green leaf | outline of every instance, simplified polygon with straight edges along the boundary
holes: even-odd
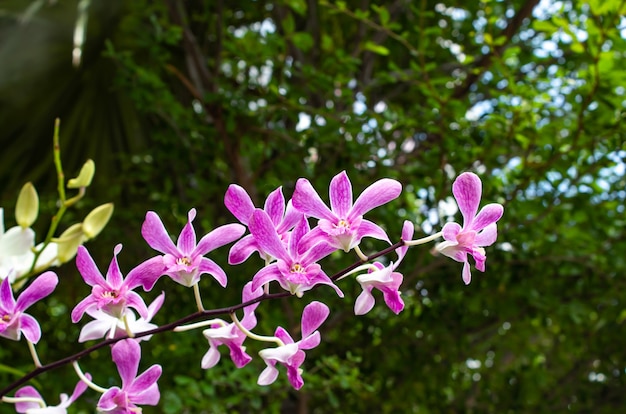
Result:
[[[371,41],[367,41],[363,46],[364,49],[375,53],[381,55],[385,56],[389,55],[390,51],[385,47],[381,45],[375,43]]]

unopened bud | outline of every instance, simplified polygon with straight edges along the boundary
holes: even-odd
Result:
[[[114,208],[113,203],[107,203],[97,207],[88,214],[83,223],[82,227],[84,235],[89,239],[93,238],[101,232],[108,222],[113,212]]]
[[[57,258],[60,263],[64,263],[69,261],[76,255],[78,247],[81,245],[84,239],[82,224],[80,223],[74,224],[64,231],[58,239],[52,240],[58,244]]]
[[[90,185],[95,172],[95,164],[92,159],[88,159],[83,165],[79,174],[76,178],[73,178],[68,181],[67,186],[69,188],[77,188],[86,187]]]
[[[28,182],[22,188],[17,200],[15,212],[15,217],[18,224],[23,228],[28,228],[34,223],[38,215],[39,202],[36,190],[32,183]]]

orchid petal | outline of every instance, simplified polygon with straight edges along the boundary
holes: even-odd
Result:
[[[490,246],[496,241],[497,237],[497,223],[492,223],[484,228],[482,231],[477,234],[474,243],[477,246],[483,247],[484,246]]]
[[[146,213],[146,218],[142,226],[141,232],[144,239],[150,247],[162,253],[174,255],[178,254],[178,250],[172,241],[159,216],[154,212],[150,211]]]
[[[197,246],[193,249],[192,256],[203,255],[213,250],[223,246],[241,237],[245,231],[245,227],[236,223],[234,224],[229,224],[218,227],[202,237]]]
[[[34,303],[51,294],[54,290],[58,282],[58,276],[53,272],[49,271],[44,273],[35,279],[32,284],[27,287],[20,295],[17,300],[15,307],[15,312],[21,312],[25,310]]]
[[[265,202],[263,210],[267,213],[274,225],[275,226],[279,225],[283,218],[285,210],[285,202],[284,197],[282,191],[282,187],[280,187],[270,193],[267,198]]]
[[[210,259],[203,257],[200,263],[199,268],[199,273],[207,273],[213,276],[218,283],[224,288],[227,284],[227,276],[223,269]]]
[[[345,219],[350,211],[353,202],[352,187],[351,183],[345,171],[343,171],[331,179],[329,190],[330,203],[332,211],[337,217]]]
[[[477,231],[479,231],[487,226],[496,222],[502,217],[503,213],[503,207],[501,204],[493,203],[487,205],[483,207],[475,218],[472,224],[471,229]]]
[[[457,236],[461,231],[461,226],[457,223],[453,222],[449,222],[444,225],[444,226],[442,230],[442,235],[444,239],[444,240],[456,242],[456,238]]]
[[[359,216],[381,205],[385,204],[399,196],[402,190],[402,185],[396,180],[386,178],[377,181],[365,189],[356,200],[350,212],[349,219]]]
[[[176,256],[181,253],[186,256],[190,256],[196,245],[196,236],[194,228],[192,223],[196,215],[196,211],[193,207],[188,213],[188,221],[183,228],[178,238],[177,243],[177,252]]]
[[[20,314],[20,331],[24,334],[25,338],[34,344],[38,343],[41,337],[41,329],[36,319],[30,315],[26,314]]]
[[[84,246],[79,246],[77,251],[76,262],[76,266],[84,280],[89,286],[104,285],[105,280],[88,251]]]
[[[326,320],[330,313],[328,306],[322,303],[317,301],[313,301],[303,309],[301,326],[302,330],[302,337],[304,338],[308,336],[313,332]]]
[[[208,369],[214,367],[220,360],[221,356],[219,351],[216,347],[210,346],[208,350],[203,357],[201,361],[201,368]]]
[[[2,281],[0,288],[0,308],[7,313],[13,313],[15,308],[16,304],[10,284],[9,278],[5,277]]]
[[[466,285],[470,284],[471,280],[471,274],[469,262],[467,259],[464,262],[463,268],[462,275],[463,280]]]
[[[41,395],[37,392],[35,388],[31,386],[26,386],[21,388],[15,393],[15,397],[20,398],[29,398],[41,400],[42,402],[44,401]],[[32,401],[22,401],[15,403],[16,412],[21,413],[27,413],[31,410],[37,410],[42,408],[39,403]]]
[[[34,245],[35,235],[34,231],[30,228],[23,228],[18,225],[7,230],[4,234],[0,233],[0,251],[2,251],[3,256],[20,256],[31,251],[31,247]]]
[[[255,207],[248,193],[240,186],[232,183],[225,194],[224,203],[227,208],[239,221],[245,225],[247,225],[250,218],[255,208]]]
[[[464,221],[463,229],[470,228],[477,212],[481,197],[482,191],[482,184],[480,179],[475,173],[465,172],[457,177],[453,184],[453,193],[463,217]]]
[[[300,178],[296,183],[295,191],[292,197],[293,206],[298,210],[307,215],[318,219],[323,218],[334,222],[337,218],[333,212],[324,204],[319,195],[314,189],[308,179]]]
[[[146,319],[149,317],[148,309],[143,299],[140,295],[133,291],[129,291],[126,295],[126,306],[135,308],[138,312],[140,316]]]
[[[156,363],[138,376],[126,390],[129,394],[134,395],[133,403],[153,405],[158,403],[159,397],[158,387],[156,390],[156,397],[152,388],[160,377],[162,373],[162,367]]]
[[[259,250],[258,245],[253,235],[246,235],[232,246],[229,252],[228,263],[231,265],[235,265],[240,264],[247,260],[250,256],[254,252]]]
[[[310,230],[309,224],[304,215],[303,215],[291,233],[289,239],[288,247],[289,253],[292,258],[298,256],[298,248],[300,241]]]
[[[381,240],[385,241],[391,244],[388,236],[384,230],[379,226],[372,222],[368,220],[362,220],[362,221],[358,229],[354,244],[358,244],[363,237],[372,237]]]
[[[321,340],[321,336],[319,332],[320,331],[315,331],[309,335],[305,336],[302,340],[298,342],[300,350],[301,349],[308,350],[308,349],[312,349],[316,347],[320,344]]]
[[[273,365],[267,365],[267,366],[262,372],[259,376],[257,383],[259,385],[269,385],[273,383],[277,379],[279,372]]]
[[[128,339],[117,342],[112,348],[112,360],[117,365],[118,371],[122,380],[122,388],[125,389],[131,385],[135,379],[138,370],[139,362],[141,358],[141,349],[139,344],[133,339]]]
[[[370,290],[365,288],[357,298],[355,302],[354,309],[355,315],[363,315],[367,313],[374,307],[375,303],[375,299]]]
[[[122,244],[117,244],[114,249],[114,254],[109,266],[106,276],[106,282],[110,284],[111,287],[118,288],[123,284],[124,280],[118,264],[117,256],[122,248]]]
[[[304,214],[298,210],[294,208],[291,200],[288,201],[284,216],[280,224],[276,228],[278,233],[282,234],[288,231],[293,228]]]
[[[106,392],[102,394],[97,404],[98,411],[102,411],[106,412],[108,411],[112,411],[118,407],[117,401],[119,394],[123,393],[119,387],[110,387]]]
[[[262,250],[270,254],[274,257],[288,262],[290,258],[271,221],[266,212],[260,209],[256,209],[251,218],[249,224],[250,231],[255,238]]]
[[[158,279],[163,275],[166,270],[166,267],[163,261],[163,256],[157,256],[143,262],[131,270],[127,275],[125,281],[125,285],[130,289],[134,289],[135,287],[142,286],[145,291],[150,291],[153,287]]]
[[[277,266],[276,263],[271,264],[271,265],[264,267],[257,272],[254,276],[252,280],[252,289],[255,290],[268,283],[271,281],[278,280],[282,277],[282,275]]]

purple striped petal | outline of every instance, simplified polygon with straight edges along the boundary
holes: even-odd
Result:
[[[360,216],[376,207],[384,204],[398,197],[402,190],[402,185],[396,180],[386,178],[377,181],[365,189],[357,199],[355,202],[349,215],[349,219]]]
[[[301,178],[297,181],[294,193],[292,197],[293,206],[298,210],[308,216],[314,217],[319,219],[323,218],[328,220],[334,222],[338,219],[330,209],[324,204],[319,195],[314,189],[311,184],[307,179]]]
[[[477,231],[479,231],[491,224],[495,223],[502,217],[503,213],[503,207],[501,204],[493,203],[487,205],[483,207],[475,218],[472,224],[471,229]]]
[[[283,218],[285,210],[285,202],[284,197],[282,191],[282,187],[280,187],[270,193],[265,202],[264,206],[264,210],[268,215],[275,226],[279,225]]]
[[[444,226],[442,230],[442,233],[444,240],[455,242],[457,241],[457,236],[460,232],[461,230],[461,226],[457,223],[453,222],[449,222],[444,225]]]
[[[218,227],[204,236],[202,238],[191,254],[194,258],[198,255],[204,255],[213,250],[223,246],[241,237],[245,231],[245,227],[239,224],[229,224]]]
[[[26,314],[20,314],[20,331],[24,334],[25,338],[34,344],[37,344],[41,337],[41,329],[36,319],[30,315]]]
[[[301,326],[302,330],[302,337],[305,338],[318,329],[321,324],[326,320],[330,313],[328,306],[322,303],[317,301],[313,301],[303,309]]]
[[[480,247],[493,245],[497,238],[497,223],[492,223],[484,228],[482,231],[477,234],[473,244]]]
[[[227,208],[239,221],[245,225],[247,225],[250,218],[255,208],[255,207],[248,193],[240,186],[232,183],[225,194],[224,203]]]
[[[212,275],[215,279],[222,287],[226,287],[227,283],[227,276],[221,267],[217,265],[213,260],[203,257],[200,264],[199,269],[199,274],[206,273]]]
[[[352,207],[353,199],[351,183],[345,171],[342,171],[331,180],[329,191],[330,203],[333,213],[340,218],[346,219],[349,212]]]
[[[308,222],[305,216],[301,216],[301,220],[298,222],[290,235],[289,240],[288,246],[290,257],[294,258],[298,256],[298,248],[300,241],[310,230]]]
[[[160,377],[162,373],[162,366],[154,364],[135,379],[130,386],[126,389],[133,403],[138,404],[155,405],[159,400],[160,395],[157,387],[155,389],[156,382]]]
[[[470,284],[471,280],[471,274],[469,262],[466,257],[466,259],[464,262],[463,268],[462,275],[463,280],[466,285]]]
[[[117,342],[112,348],[112,360],[117,365],[118,371],[122,380],[122,389],[126,389],[131,386],[137,374],[140,358],[141,360],[141,349],[139,344],[133,339],[127,339]]]
[[[196,215],[196,211],[193,207],[188,213],[188,222],[183,228],[178,238],[177,243],[177,247],[179,252],[188,257],[196,247],[196,235],[192,223]]]
[[[144,239],[150,247],[162,253],[174,255],[178,255],[178,250],[172,241],[159,216],[154,212],[150,211],[146,213],[146,218],[142,226],[141,232]]]
[[[34,303],[51,294],[54,290],[58,282],[58,277],[54,272],[48,271],[39,276],[38,278],[21,293],[17,300],[15,307],[15,312],[21,312],[25,310]]]
[[[358,244],[363,237],[371,237],[391,243],[388,236],[382,228],[374,223],[368,220],[362,220],[362,221],[358,229],[357,234],[355,238],[354,245]]]
[[[163,256],[157,256],[143,262],[131,270],[126,276],[125,283],[128,289],[134,289],[135,287],[142,286],[145,291],[150,291],[158,279],[164,274],[166,267],[163,261]]]
[[[254,276],[252,280],[252,289],[256,290],[263,286],[271,281],[279,280],[282,276],[282,273],[279,271],[276,263],[271,264],[271,265],[264,267],[257,272]]]
[[[355,302],[354,309],[355,315],[362,315],[366,314],[374,307],[375,303],[375,299],[371,292],[372,287],[367,287],[369,288],[364,289],[361,293],[357,298]]]
[[[258,250],[258,246],[254,236],[250,235],[246,235],[232,246],[229,252],[228,262],[230,265],[234,265],[241,264],[249,258],[251,254]]]
[[[0,308],[3,312],[8,313],[13,313],[15,308],[16,304],[10,284],[9,277],[5,277],[2,281],[2,283],[0,286]]]
[[[261,249],[274,257],[289,262],[290,258],[271,221],[266,212],[260,209],[256,209],[251,218],[249,224],[249,229]]]
[[[453,193],[463,217],[464,221],[463,228],[465,229],[471,226],[479,206],[482,192],[482,184],[480,179],[475,173],[465,172],[457,177],[453,184]]]
[[[76,262],[76,266],[84,280],[89,286],[103,285],[105,284],[105,280],[89,253],[87,249],[83,246],[79,246],[77,251]]]
[[[123,276],[120,271],[117,259],[117,256],[122,248],[122,244],[117,244],[114,249],[114,255],[110,263],[106,276],[106,281],[111,287],[118,288],[123,284],[124,280]]]

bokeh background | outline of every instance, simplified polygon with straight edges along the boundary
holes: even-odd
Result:
[[[154,254],[141,238],[140,229],[146,210],[157,211],[172,234],[177,235],[191,207],[198,209],[197,234],[235,220],[222,203],[229,183],[243,185],[258,206],[279,185],[289,198],[298,177],[307,177],[324,197],[331,177],[346,169],[357,194],[373,181],[386,176],[403,182],[401,198],[368,214],[398,240],[403,220],[415,221],[419,235],[433,234],[449,219],[461,220],[451,197],[451,183],[461,171],[474,171],[484,180],[483,200],[506,205],[497,243],[488,249],[487,272],[474,271],[471,285],[462,285],[460,264],[431,254],[430,246],[412,249],[399,269],[405,276],[402,288],[406,309],[397,317],[381,303],[365,317],[353,316],[353,303],[361,288],[354,282],[341,283],[347,298],[339,300],[331,289],[319,289],[304,296],[261,304],[257,332],[270,335],[277,324],[297,333],[302,306],[315,299],[328,303],[333,313],[322,329],[323,344],[306,355],[303,390],[292,391],[283,373],[273,386],[258,387],[255,380],[265,365],[260,358],[238,371],[224,352],[220,365],[204,372],[199,363],[208,346],[200,332],[159,335],[143,345],[142,370],[157,361],[162,363],[161,404],[144,412],[187,413],[349,413],[353,412],[470,413],[614,413],[626,410],[626,278],[624,218],[625,181],[626,1],[482,0],[473,2],[429,0],[133,1],[111,0],[3,0],[0,4],[0,205],[5,208],[5,227],[14,226],[13,205],[23,182],[32,181],[40,193],[42,209],[35,229],[42,238],[56,206],[56,178],[52,161],[53,120],[60,117],[63,164],[71,177],[87,158],[95,159],[97,174],[86,198],[68,213],[65,224],[81,220],[93,207],[112,200],[117,208],[107,229],[87,246],[104,272],[117,242],[125,244],[119,259],[124,273]],[[86,347],[75,343],[81,324],[71,325],[69,311],[89,292],[72,262],[56,269],[61,279],[56,295],[33,308],[45,334],[39,352],[45,363]],[[207,279],[200,283],[207,308],[238,304],[241,289],[262,263],[257,256],[237,268],[226,265],[228,247],[210,254],[229,274],[228,290]],[[166,303],[154,321],[159,325],[194,311],[191,292],[163,278],[148,297],[166,290]],[[0,349],[0,382],[6,385],[33,366],[24,343],[4,340]],[[42,375],[34,384],[51,404],[76,384],[70,366]],[[104,350],[81,361],[103,387],[119,383],[119,376]],[[356,256],[333,255],[323,262],[329,274],[351,264]],[[99,395],[88,391],[73,409],[91,413]],[[361,248],[369,253],[385,248],[384,243],[365,239]],[[261,348],[250,341],[248,348],[253,355]],[[13,412],[10,405],[0,405],[0,412]]]

